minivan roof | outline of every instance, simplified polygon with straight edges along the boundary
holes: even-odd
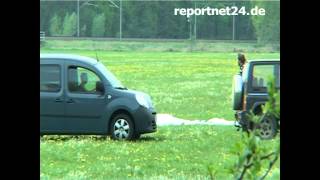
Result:
[[[280,59],[251,59],[253,60],[248,60],[248,62],[280,62]]]
[[[40,59],[43,60],[47,59],[64,60],[72,60],[74,61],[88,63],[92,65],[97,64],[98,61],[95,59],[88,57],[78,55],[68,54],[59,54],[47,53],[49,54],[44,53],[40,53]]]

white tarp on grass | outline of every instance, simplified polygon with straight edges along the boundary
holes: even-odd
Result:
[[[169,114],[158,114],[157,117],[157,125],[159,126],[178,125],[230,125],[234,125],[234,121],[224,120],[225,119],[214,118],[207,120],[188,120],[177,118]]]

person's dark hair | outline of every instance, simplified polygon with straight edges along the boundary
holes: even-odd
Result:
[[[240,53],[238,55],[238,62],[240,66],[241,64],[241,66],[245,64],[246,63],[246,59],[244,54]]]

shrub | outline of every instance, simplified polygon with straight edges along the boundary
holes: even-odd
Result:
[[[105,32],[105,22],[106,20],[104,14],[100,14],[100,15],[95,16],[92,24],[91,35],[94,37],[100,37],[104,36]]]
[[[69,13],[66,14],[64,18],[63,25],[63,30],[62,35],[67,36],[74,36],[76,34],[77,30],[77,17],[75,13],[73,12],[70,16]]]
[[[49,33],[52,36],[56,36],[61,35],[62,31],[61,30],[61,21],[60,17],[56,14],[51,18],[50,22]]]

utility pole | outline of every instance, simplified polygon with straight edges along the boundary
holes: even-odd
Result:
[[[95,6],[93,7],[98,8],[98,6],[89,2],[91,1],[89,0],[83,3],[82,4],[80,7],[80,0],[77,0],[77,37],[80,37],[80,8],[87,5],[90,6]]]
[[[120,25],[119,29],[120,33],[119,31],[119,38],[121,42],[122,38],[122,0],[120,0],[120,6],[119,10],[120,12],[120,21],[119,22],[120,24],[119,27]]]
[[[235,15],[233,15],[233,25],[232,36],[232,40],[235,40]],[[235,6],[235,3],[233,3],[233,6]]]
[[[77,0],[77,37],[81,36],[80,35],[80,19],[79,21],[80,17],[79,18],[80,15],[80,11],[79,13],[80,7],[80,0]]]
[[[194,15],[195,16],[194,25],[194,37],[195,41],[197,37],[197,20],[196,22],[197,17],[198,16]],[[197,6],[196,5],[196,1],[195,4],[195,10]]]
[[[190,17],[188,18],[187,19],[188,23],[189,21],[189,40],[193,39],[192,38],[192,28],[191,21],[191,17]]]
[[[115,2],[114,4],[113,0],[107,0],[111,3],[110,7],[118,8],[119,10],[119,39],[121,42],[122,38],[122,0],[119,0],[119,7]]]

